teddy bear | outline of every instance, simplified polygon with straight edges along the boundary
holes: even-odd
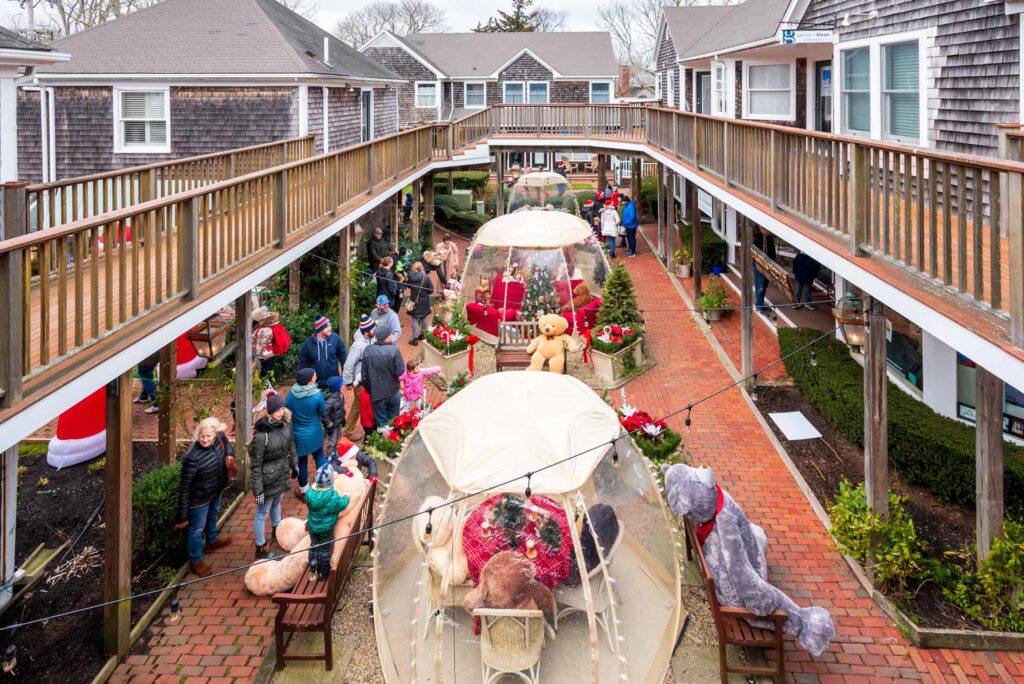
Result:
[[[302,553],[311,544],[305,520],[293,517],[282,519],[276,530],[277,544],[288,554],[280,558],[257,563],[248,569],[244,578],[244,584],[251,593],[260,596],[267,596],[290,590],[296,584],[308,565],[308,553]],[[340,474],[334,478],[334,487],[339,494],[349,496],[350,504],[341,514],[335,528],[335,539],[342,537],[354,531],[368,485],[355,460],[350,460],[336,467]],[[344,540],[334,543],[331,565],[335,567],[345,546]]]
[[[549,621],[553,621],[555,606],[554,593],[536,578],[536,569],[532,562],[519,552],[513,551],[501,551],[490,558],[481,570],[477,587],[467,593],[463,605],[470,613],[477,608],[541,610]]]
[[[489,280],[487,277],[481,277],[480,281],[480,285],[475,288],[474,293],[474,302],[485,306],[489,303],[491,292]]]
[[[538,326],[541,334],[534,338],[527,347],[527,353],[531,354],[531,363],[526,369],[532,371],[541,371],[546,360],[550,372],[564,374],[565,362],[565,351],[574,352],[578,351],[578,344],[571,336],[564,334],[568,326],[567,320],[561,314],[544,314],[538,321]]]
[[[573,295],[571,301],[565,304],[562,308],[563,311],[579,311],[592,301],[593,297],[590,292],[589,286],[585,282],[581,282],[576,285],[572,292]]]
[[[713,576],[718,600],[723,605],[744,608],[758,615],[768,615],[777,609],[788,615],[783,631],[795,637],[802,647],[817,657],[826,650],[835,633],[833,621],[829,613],[821,607],[801,608],[784,593],[767,581],[767,564],[765,556],[768,544],[767,536],[760,527],[750,522],[733,498],[716,483],[712,470],[706,466],[695,468],[684,464],[662,465],[668,502],[674,512],[700,525],[698,532],[709,570]],[[751,621],[756,627],[771,627],[769,622]]]
[[[429,516],[433,532],[428,540],[426,533],[427,515],[417,515],[413,520],[413,536],[420,549],[426,552],[428,548],[427,559],[428,563],[438,576],[446,580],[449,585],[465,585],[468,581],[468,563],[462,543],[462,525],[465,521],[458,521],[454,536],[452,522],[453,506],[445,506],[446,499],[436,496],[426,497],[419,510],[420,514],[434,508],[433,514]],[[452,576],[446,577],[450,570]]]

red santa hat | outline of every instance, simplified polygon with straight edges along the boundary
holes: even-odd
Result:
[[[102,387],[58,416],[55,436],[49,441],[47,453],[47,463],[52,467],[61,468],[78,464],[105,453],[106,443],[106,388]]]
[[[347,461],[356,459],[359,449],[355,444],[345,437],[340,437],[337,446],[338,457],[340,462],[343,463]]]
[[[613,206],[614,204],[613,200],[609,199],[607,200],[605,200],[604,205],[606,207]]]
[[[594,205],[594,201],[590,199],[587,199],[584,203],[584,207],[589,207]]]
[[[196,377],[198,371],[206,366],[207,362],[206,358],[199,356],[193,344],[184,335],[177,337],[176,379],[191,379]]]

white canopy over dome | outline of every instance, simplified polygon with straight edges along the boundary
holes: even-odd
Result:
[[[555,494],[573,491],[583,486],[621,430],[617,415],[591,388],[573,377],[545,372],[505,372],[484,376],[474,381],[419,423],[418,432],[439,471],[453,490],[468,492],[480,491],[519,478],[500,491],[523,491],[527,483],[522,476],[577,454],[581,455],[535,474],[531,480],[532,491],[539,493]]]
[[[516,185],[523,185],[529,187],[563,185],[568,185],[568,181],[565,177],[557,173],[551,172],[532,172],[523,175],[516,181]]]
[[[542,211],[537,210],[509,214],[490,220],[481,227],[475,239],[475,244],[492,247],[509,247],[547,249],[572,246],[584,242],[593,236],[591,228],[581,219],[569,213]]]

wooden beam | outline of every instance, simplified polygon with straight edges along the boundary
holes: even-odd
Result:
[[[300,264],[298,259],[289,264],[288,281],[289,309],[292,311],[298,311],[300,304]]]
[[[400,237],[400,231],[403,195],[400,189],[396,194],[392,208],[391,217],[391,223],[392,227],[391,238],[393,250],[397,252],[399,247]]]
[[[638,157],[633,160],[633,171],[631,175],[631,192],[633,200],[639,202],[643,175],[643,162],[642,157]]]
[[[664,169],[663,165],[659,163],[657,166],[656,187],[657,238],[657,257],[663,260],[664,252],[664,237],[666,220],[664,203],[663,199],[664,189],[663,179]]]
[[[495,150],[496,184],[497,182],[496,193],[496,207],[495,216],[501,216],[505,214],[504,199],[504,175],[505,171],[504,164],[504,152],[500,148]]]
[[[104,545],[104,603],[131,595],[132,515],[132,415],[131,411],[132,371],[127,371],[107,385],[106,418]],[[104,608],[103,632],[105,652],[122,657],[129,649],[131,624],[131,601],[121,601]]]
[[[872,298],[866,298],[865,302],[868,308],[868,321],[867,339],[864,349],[864,396],[865,400],[864,429],[865,487],[868,506],[873,513],[883,519],[888,518],[888,491],[889,487],[887,417],[887,358],[886,321],[883,304]]]
[[[597,156],[597,190],[603,190],[606,170],[606,156],[599,153]]]
[[[17,569],[15,553],[16,531],[18,460],[20,447],[16,444],[5,451],[2,456],[3,460],[0,484],[2,491],[2,499],[0,499],[0,517],[2,521],[0,528],[0,547],[0,581],[5,588],[0,591],[0,609],[9,602],[14,591],[9,587],[9,583]]]
[[[411,229],[411,242],[416,245],[420,239],[420,227],[421,219],[420,215],[421,201],[420,201],[422,185],[422,179],[419,178],[412,182],[413,207],[410,215]]]
[[[253,393],[252,300],[251,293],[247,291],[235,300],[235,336],[236,340],[235,363],[235,440],[234,449],[236,462],[239,472],[235,482],[237,488],[244,493],[249,491],[252,475],[246,445],[251,441],[252,423]]]
[[[754,369],[754,349],[753,345],[754,327],[754,273],[752,252],[753,240],[753,224],[746,216],[738,215],[737,219],[740,223],[741,306],[741,373],[744,378],[748,378],[752,376]],[[749,388],[752,380],[745,380],[744,385]]]
[[[424,177],[425,185],[423,189],[425,213],[425,219],[432,227],[434,220],[434,174],[430,173]],[[434,240],[431,235],[431,242]]]
[[[693,262],[692,270],[694,285],[694,302],[700,297],[702,292],[702,270],[701,265],[702,261],[701,246],[701,214],[698,201],[698,188],[696,184],[688,181],[689,189],[689,202],[691,210],[692,238],[691,250]]]
[[[339,238],[339,315],[340,319],[338,327],[344,343],[348,345],[353,337],[350,329],[351,307],[350,265],[351,261],[350,237],[354,228],[354,224],[350,224],[341,231]]]
[[[673,254],[675,241],[674,236],[675,231],[674,216],[674,203],[671,180],[671,172],[668,168],[663,166],[663,176],[661,180],[663,188],[662,194],[664,202],[665,225],[664,250],[662,257],[664,263],[669,264]]]
[[[176,369],[177,340],[173,340],[161,349],[159,365],[159,382],[158,445],[158,462],[161,466],[170,464],[176,460],[177,454],[176,436],[173,423],[176,407],[176,387],[175,383]]]
[[[22,250],[16,250],[0,255],[0,392],[0,407],[9,407],[21,402],[23,394],[24,356],[25,290],[27,278],[23,274],[24,262]],[[24,235],[26,228],[26,182],[12,182],[3,185],[3,237],[7,239]]]
[[[1003,381],[981,366],[976,364],[976,534],[977,556],[979,563],[988,557],[991,551],[992,541],[1002,533],[1004,504],[1003,470],[1004,464],[1003,415],[1004,385]]]

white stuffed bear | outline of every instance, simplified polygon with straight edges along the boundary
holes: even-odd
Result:
[[[430,509],[435,509],[430,518],[432,529],[431,539],[426,538],[427,515],[417,515],[413,520],[413,535],[417,544],[425,551],[429,545],[430,550],[427,556],[427,561],[436,574],[444,578],[451,569],[452,575],[447,581],[454,585],[463,585],[467,583],[468,575],[468,564],[462,542],[462,527],[465,521],[459,521],[458,530],[453,530],[452,520],[454,506],[445,506],[446,499],[432,495],[424,500],[419,510],[421,514]]]

